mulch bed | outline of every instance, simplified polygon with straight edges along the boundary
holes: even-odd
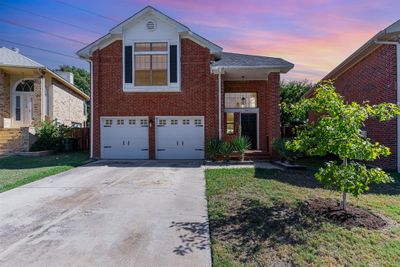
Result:
[[[303,206],[304,211],[310,213],[315,216],[323,217],[336,224],[347,227],[363,227],[369,229],[381,229],[388,225],[388,221],[381,217],[374,214],[367,210],[359,208],[353,206],[348,204],[346,210],[343,210],[339,201],[332,199],[323,199],[319,198],[306,201]]]

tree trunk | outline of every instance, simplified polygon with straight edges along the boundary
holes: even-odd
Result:
[[[348,193],[344,192],[342,194],[342,206],[343,210],[345,210],[346,212],[347,208],[347,194]]]
[[[342,206],[343,210],[345,210],[346,212],[347,208],[347,194],[344,190],[342,193]],[[343,165],[346,166],[347,166],[347,158],[344,158],[343,161]]]

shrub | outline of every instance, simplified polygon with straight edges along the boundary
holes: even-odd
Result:
[[[231,143],[226,141],[227,142],[222,142],[219,147],[219,153],[225,160],[229,161],[230,158],[233,151],[233,147]]]
[[[32,146],[29,151],[33,151],[54,150],[61,151],[63,148],[63,141],[69,129],[66,125],[57,125],[56,121],[46,122],[45,121],[41,123],[40,127],[36,128],[36,135],[38,138],[36,142]]]
[[[209,156],[209,158],[213,161],[215,161],[217,158],[220,152],[220,148],[221,142],[219,139],[211,139],[208,143],[207,148],[207,152]]]
[[[238,137],[233,140],[232,143],[234,150],[240,154],[240,157],[241,161],[244,161],[244,153],[251,148],[251,143],[249,137],[245,136],[240,136],[242,137]]]
[[[291,140],[290,138],[275,138],[272,145],[274,150],[279,154],[282,160],[290,161],[295,160],[300,156],[300,153],[293,151],[287,149],[285,144],[288,142],[292,141]]]

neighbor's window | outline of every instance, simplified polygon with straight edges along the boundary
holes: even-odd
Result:
[[[241,93],[225,93],[225,108],[257,108],[257,93],[252,92],[248,93],[249,92],[245,92]]]
[[[168,47],[166,42],[154,42],[152,43],[148,42],[144,43],[135,43],[134,49],[135,75],[135,86],[152,86],[167,85],[168,81],[167,76],[168,72],[167,68],[168,64]]]
[[[226,133],[229,134],[227,135],[234,134],[234,129],[235,125],[233,124],[235,124],[234,119],[234,113],[226,113]]]
[[[34,81],[32,80],[24,80],[18,84],[16,88],[16,91],[19,92],[33,92],[34,90]]]

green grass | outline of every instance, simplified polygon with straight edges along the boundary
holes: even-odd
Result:
[[[77,152],[73,153],[58,154],[41,157],[32,157],[12,156],[0,159],[0,193],[28,183],[41,179],[45,177],[69,170],[80,165],[88,159],[88,156],[86,152]]]
[[[346,228],[325,220],[312,218],[302,213],[299,207],[305,200],[319,197],[340,199],[340,194],[323,189],[315,180],[312,173],[321,163],[311,162],[309,170],[287,171],[278,171],[255,169],[214,169],[206,171],[208,207],[212,240],[213,266],[268,266],[276,264],[303,266],[399,266],[400,258],[400,229],[396,222],[400,224],[400,184],[397,178],[397,183],[387,185],[373,186],[370,192],[358,198],[349,197],[349,203],[355,206],[364,208],[383,215],[392,220],[394,224],[387,229],[377,230],[370,230],[358,227]]]

